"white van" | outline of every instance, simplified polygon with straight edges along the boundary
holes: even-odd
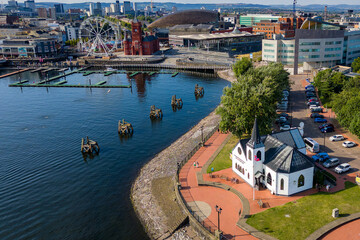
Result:
[[[306,144],[306,149],[310,151],[311,152],[315,153],[320,151],[320,147],[318,143],[314,140],[311,138],[304,138],[305,146]]]

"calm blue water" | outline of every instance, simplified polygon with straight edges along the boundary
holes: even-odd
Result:
[[[187,131],[213,110],[219,103],[223,87],[230,84],[222,79],[210,79],[181,74],[173,78],[169,74],[139,75],[130,81],[125,73],[104,77],[101,73],[84,77],[79,73],[67,77],[69,84],[87,84],[89,78],[94,83],[107,79],[110,84],[128,84],[132,81],[134,89],[96,89],[72,88],[9,88],[8,84],[19,80],[19,75],[8,77],[0,80],[0,239],[147,239],[146,235],[134,213],[129,199],[131,184],[140,168],[155,155]],[[101,149],[100,155],[85,161],[80,151],[81,138],[86,136],[98,141]],[[119,138],[117,131],[117,121],[123,118],[134,125],[134,135],[129,139]],[[162,109],[164,114],[162,121],[152,122],[149,118],[149,111],[152,104]],[[173,112],[170,105],[171,97],[175,94],[183,99],[184,105],[180,111]],[[43,74],[26,72],[20,74],[20,78],[36,82],[47,77]],[[201,99],[196,100],[193,93],[195,83],[205,87],[205,96]],[[57,74],[50,71],[49,77]],[[0,71],[1,75],[7,71]]]

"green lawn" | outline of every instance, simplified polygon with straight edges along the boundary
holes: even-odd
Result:
[[[318,193],[304,197],[294,202],[291,202],[284,205],[272,208],[260,213],[251,216],[246,222],[260,231],[262,231],[279,239],[304,239],[316,230],[334,220],[331,215],[332,213],[332,209],[337,208],[339,209],[340,216],[346,216],[349,214],[360,212],[360,187],[350,182],[345,182],[346,189],[335,193]]]
[[[207,170],[207,174],[211,172],[211,168],[214,168],[214,172],[217,171],[223,170],[224,169],[229,168],[232,166],[232,162],[230,158],[230,154],[232,150],[238,142],[239,140],[236,136],[232,135],[230,139],[227,143],[219,153],[214,160],[210,165]]]

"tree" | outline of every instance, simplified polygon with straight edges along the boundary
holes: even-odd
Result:
[[[284,70],[282,65],[278,63],[273,63],[266,66],[255,68],[250,68],[241,75],[239,75],[238,81],[232,83],[232,86],[224,89],[224,93],[221,99],[221,104],[216,113],[221,116],[220,126],[220,130],[225,131],[229,131],[238,137],[240,137],[244,134],[249,134],[251,133],[255,117],[257,117],[260,130],[263,133],[267,133],[271,131],[272,123],[276,116],[276,105],[282,96],[281,91],[289,85],[288,73]]]
[[[355,59],[351,65],[351,66],[353,70],[353,72],[355,72],[360,73],[360,57],[359,57]]]
[[[238,61],[234,64],[233,69],[234,72],[236,77],[239,78],[239,76],[243,74],[249,70],[252,66],[252,63],[250,59],[246,58],[242,58],[242,59]]]

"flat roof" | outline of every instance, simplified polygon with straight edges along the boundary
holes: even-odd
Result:
[[[247,37],[265,35],[262,33],[251,34],[247,32],[235,33],[230,32],[228,33],[224,33],[206,34],[188,35],[183,35],[178,37],[180,38],[184,38],[194,40],[200,40],[215,39],[230,38],[243,37]]]

